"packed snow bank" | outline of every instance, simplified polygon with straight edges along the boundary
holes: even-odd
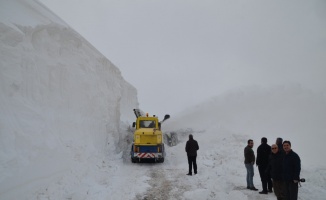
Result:
[[[72,193],[81,185],[81,177],[95,166],[107,161],[107,157],[115,158],[119,141],[125,137],[119,129],[121,117],[125,120],[133,119],[132,109],[138,106],[136,89],[124,80],[119,70],[106,58],[72,29],[40,4],[34,1],[1,1],[0,12],[0,95],[0,185],[0,199],[29,199],[41,186],[45,187],[53,182],[59,182],[67,188],[61,194]],[[99,185],[103,179],[96,176],[93,181]]]

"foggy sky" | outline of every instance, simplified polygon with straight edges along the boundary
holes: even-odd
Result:
[[[169,1],[133,0],[100,0],[96,1],[78,0],[39,0],[42,2],[83,36],[120,69],[124,78],[137,88],[140,106],[144,111],[162,116],[167,113],[173,114],[231,89],[249,85],[259,85],[266,86],[278,84],[298,83],[307,88],[326,92],[326,1],[308,1],[302,0],[280,1],[242,1],[238,0],[228,1],[205,0],[201,1],[189,0]]]

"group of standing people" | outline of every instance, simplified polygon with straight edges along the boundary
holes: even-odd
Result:
[[[258,190],[254,185],[253,181],[254,173],[254,166],[255,162],[258,167],[259,172],[262,184],[262,191],[258,192],[261,194],[266,194],[274,192],[278,200],[298,200],[298,186],[300,181],[301,161],[299,156],[291,148],[291,141],[285,141],[281,138],[276,138],[276,143],[271,146],[267,144],[267,138],[263,137],[260,145],[257,149],[257,160],[253,149],[254,143],[252,139],[248,139],[247,145],[244,149],[244,155],[245,159],[244,162],[247,172],[246,181],[247,179],[247,189],[256,191]],[[186,144],[185,149],[187,153],[189,168],[188,175],[192,176],[192,169],[196,175],[197,173],[197,166],[196,159],[199,148],[198,142],[193,139],[193,135],[189,134],[189,139]]]
[[[253,140],[249,139],[247,145],[244,150],[245,161],[244,161],[247,172],[247,189],[257,191],[253,183],[254,169],[255,161],[258,168],[262,184],[262,191],[258,192],[261,194],[267,194],[273,192],[274,187],[274,192],[277,197],[277,200],[297,200],[298,196],[298,186],[300,179],[301,164],[300,157],[291,148],[291,141],[285,141],[283,142],[282,138],[277,138],[276,143],[271,146],[267,144],[267,138],[263,137],[261,140],[261,145],[257,149],[257,160],[255,156],[253,149],[254,144]]]

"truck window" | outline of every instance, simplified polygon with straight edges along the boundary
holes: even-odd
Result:
[[[151,120],[142,120],[139,122],[140,128],[155,128],[156,126],[155,121]]]

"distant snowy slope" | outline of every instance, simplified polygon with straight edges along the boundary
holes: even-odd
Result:
[[[124,80],[118,68],[114,65],[83,38],[60,19],[38,2],[30,0],[6,0],[0,2],[0,165],[0,199],[26,199],[41,186],[55,180],[59,180],[70,173],[78,180],[89,167],[80,163],[92,158],[92,163],[101,162],[95,158],[107,157],[116,152],[116,145],[123,136],[120,132],[120,121],[132,120],[132,108],[138,106],[136,89]],[[70,185],[71,190],[78,186]],[[80,169],[80,165],[85,167]]]
[[[254,151],[257,156],[257,148],[262,137],[267,137],[269,144],[274,144],[277,137],[292,141],[292,149],[299,154],[301,161],[301,171],[300,176],[306,180],[299,189],[299,200],[306,200],[310,199],[325,200],[326,162],[317,152],[324,152],[324,147],[326,124],[326,99],[324,94],[305,89],[299,85],[280,85],[273,87],[262,87],[258,86],[244,87],[220,95],[189,109],[167,121],[164,125],[164,131],[176,131],[180,143],[176,146],[167,148],[167,158],[165,164],[169,176],[177,178],[171,179],[177,183],[173,187],[183,195],[181,199],[201,199],[206,200],[210,199],[237,200],[247,199],[260,200],[272,200],[277,198],[274,194],[263,195],[246,189],[246,171],[243,163],[244,159],[243,150],[250,138],[254,140]],[[198,168],[198,174],[190,178],[184,178],[187,168],[187,164],[184,149],[189,133],[193,134],[200,147],[197,158]],[[255,167],[254,185],[261,191],[261,182],[257,167]]]
[[[325,121],[326,117],[326,98],[324,94],[315,92],[304,88],[300,85],[292,84],[294,85],[282,85],[271,87],[250,86],[237,89],[215,97],[181,114],[174,120],[168,121],[169,129],[173,130],[180,126],[185,127],[191,127],[197,130],[202,130],[208,127],[227,130],[255,139],[257,146],[260,142],[261,137],[267,137],[270,144],[275,143],[276,138],[279,137],[292,141],[294,150],[299,152],[302,157],[303,165],[308,166],[315,164],[326,166],[326,162],[318,157],[310,156],[316,152],[323,152],[324,146],[326,125]]]

